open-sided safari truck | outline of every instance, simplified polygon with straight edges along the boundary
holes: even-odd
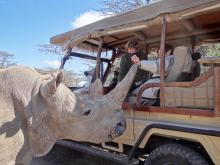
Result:
[[[134,162],[134,160],[143,160],[145,164],[182,164],[186,165],[203,164],[220,164],[220,58],[203,58],[199,60],[201,66],[204,65],[209,66],[209,69],[192,81],[182,82],[177,82],[175,76],[180,75],[184,72],[182,69],[186,59],[192,56],[181,51],[177,54],[174,54],[174,63],[168,76],[172,76],[172,81],[167,81],[165,75],[165,43],[170,43],[173,47],[184,46],[190,47],[193,52],[197,47],[205,43],[218,43],[220,40],[220,0],[165,0],[122,14],[107,18],[77,29],[52,37],[50,43],[62,46],[64,50],[69,50],[63,60],[62,67],[67,59],[71,56],[93,60],[96,60],[96,78],[101,78],[104,86],[102,90],[106,93],[112,89],[106,85],[110,75],[116,59],[119,59],[125,51],[124,46],[127,41],[134,38],[139,39],[139,46],[147,55],[152,48],[159,47],[161,51],[160,60],[160,83],[151,83],[142,87],[136,98],[126,100],[134,100],[131,102],[125,101],[122,106],[126,115],[127,123],[127,128],[123,135],[109,143],[104,143],[99,146],[110,151],[96,149],[90,146],[98,146],[91,144],[80,144],[75,142],[63,141],[61,143],[81,151],[113,160],[120,163],[127,164]],[[160,106],[154,106],[142,105],[140,102],[143,91],[151,87],[160,87]],[[93,56],[73,51],[74,46],[83,50],[97,52],[97,56]],[[109,53],[112,52],[111,58],[105,58],[105,51]],[[105,62],[108,67],[103,67]]]

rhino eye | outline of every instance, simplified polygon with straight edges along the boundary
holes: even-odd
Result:
[[[90,114],[91,113],[91,109],[87,109],[89,110],[84,111],[83,115],[87,115],[86,116]]]

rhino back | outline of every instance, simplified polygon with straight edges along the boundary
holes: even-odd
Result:
[[[18,159],[18,155],[22,155],[23,149],[25,147],[24,143],[25,143],[24,131],[26,131],[24,128],[26,127],[24,117],[24,112],[23,112],[25,104],[27,104],[30,99],[31,95],[31,91],[33,87],[34,79],[39,75],[33,70],[28,68],[20,67],[12,67],[14,68],[4,69],[0,71],[0,164],[16,164]]]
[[[30,93],[33,87],[34,80],[40,75],[33,69],[25,67],[17,66],[18,67],[13,67],[1,70],[0,73],[0,92],[9,94],[12,93],[15,95],[23,94],[24,95],[27,97]]]

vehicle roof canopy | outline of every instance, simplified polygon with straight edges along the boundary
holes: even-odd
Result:
[[[51,44],[63,46],[63,50],[77,46],[89,51],[97,48],[99,44],[98,38],[103,37],[104,41],[104,47],[107,49],[112,49],[116,48],[123,49],[125,42],[132,38],[139,38],[142,44],[153,44],[159,43],[161,31],[161,20],[162,16],[165,16],[168,23],[167,32],[167,40],[173,40],[183,38],[191,40],[192,35],[196,37],[195,40],[199,42],[206,41],[219,41],[220,37],[220,0],[162,0],[162,1],[136,9],[131,11],[104,19],[68,32],[63,33],[53,37],[50,40]],[[176,44],[184,45],[190,42],[187,40],[179,40]]]

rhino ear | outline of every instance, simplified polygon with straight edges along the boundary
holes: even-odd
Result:
[[[40,90],[41,90],[41,92],[43,95],[48,97],[56,93],[56,91],[59,85],[62,83],[63,79],[63,72],[61,69],[60,71],[53,75],[53,78],[47,82],[47,83],[42,86]]]
[[[64,74],[63,70],[59,70],[55,77],[56,77],[56,87],[57,87],[62,83],[64,78]]]
[[[103,94],[103,88],[102,83],[100,79],[96,79],[95,82],[92,83],[90,88],[89,95],[93,97],[100,96],[104,95]]]

